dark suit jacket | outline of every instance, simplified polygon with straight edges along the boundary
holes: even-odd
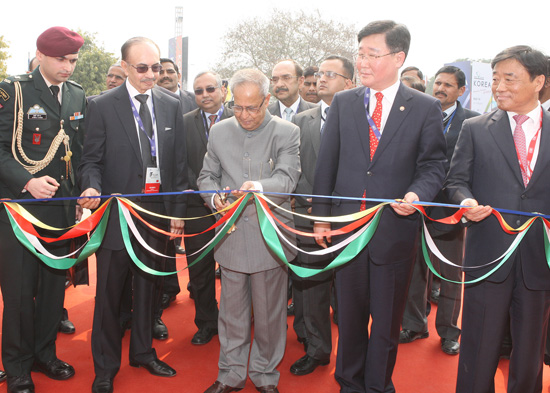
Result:
[[[80,168],[80,185],[82,190],[92,187],[104,195],[115,193],[129,194],[142,192],[144,184],[142,161],[137,131],[126,84],[124,84],[96,98],[89,103],[87,125],[90,132],[86,135],[83,159]],[[187,187],[187,172],[185,154],[185,138],[180,102],[160,89],[152,89],[157,129],[160,171],[161,175],[161,191],[167,192],[184,191]],[[116,216],[110,218],[108,231],[102,245],[110,249],[121,249],[123,245]],[[164,206],[168,215],[180,217],[185,216],[185,198],[181,196],[163,196]]]
[[[390,199],[401,198],[409,191],[415,192],[422,201],[432,201],[441,187],[444,179],[445,151],[445,141],[443,136],[441,109],[439,101],[427,95],[408,88],[401,84],[399,88],[377,149],[372,161],[370,159],[369,125],[365,114],[364,99],[365,87],[339,92],[334,97],[324,130],[315,175],[313,193],[318,195],[360,197],[365,193],[367,198],[381,198]],[[418,214],[404,217],[398,215],[388,206],[384,211],[376,233],[368,245],[369,255],[375,264],[394,263],[414,258],[419,221]],[[313,215],[327,216],[348,214],[360,211],[360,202],[341,199],[314,198]],[[376,204],[367,202],[368,207]]]
[[[543,111],[543,125],[540,137],[540,148],[535,168],[529,183],[524,187],[507,112],[498,109],[490,113],[465,121],[462,128],[451,164],[451,168],[445,184],[445,191],[452,202],[458,204],[467,198],[475,198],[480,205],[489,205],[493,207],[528,212],[550,214],[550,113]],[[468,226],[464,262],[465,267],[476,266],[490,262],[503,253],[513,241],[514,235],[506,235],[493,215],[479,222],[473,222]],[[546,262],[541,222],[539,220],[528,232],[519,246],[519,250],[525,283],[530,290],[550,290],[550,270]],[[487,279],[494,282],[502,282],[510,272],[514,259],[518,257],[517,253],[495,273]],[[526,221],[529,217],[507,214],[503,214],[504,218],[512,227],[518,227]],[[469,277],[479,277],[491,269],[485,268],[467,271]]]
[[[196,105],[195,94],[191,92],[184,90],[179,89],[179,96],[182,109],[182,112],[184,115],[199,107]]]
[[[454,116],[446,134],[445,135],[447,150],[446,174],[449,170],[451,161],[455,148],[464,120],[480,115],[479,113],[462,107],[461,103],[457,100],[457,106]],[[464,229],[459,225],[448,225],[430,221],[426,221],[432,235],[435,236],[445,233],[454,232],[460,232]],[[457,209],[440,207],[434,207],[426,209],[431,218],[438,219],[450,216],[456,212]],[[442,189],[438,194],[434,201],[440,203],[450,203]]]
[[[300,97],[300,100],[297,112],[296,114],[300,113],[309,109],[315,108],[318,106],[315,104],[311,103],[304,100]],[[268,111],[273,115],[277,116],[281,118],[280,107],[278,99],[274,102],[268,105]]]
[[[184,123],[187,154],[187,162],[189,185],[189,189],[198,190],[197,179],[203,166],[203,162],[207,149],[208,140],[206,134],[203,117],[199,108],[188,113],[183,116]],[[204,202],[199,194],[189,195],[188,202],[189,206],[200,207],[204,206]],[[233,116],[232,110],[225,107],[220,120],[226,119]]]
[[[295,191],[296,194],[312,194],[315,172],[315,168],[321,142],[321,136],[320,132],[321,122],[321,105],[305,111],[295,116],[293,121],[300,129],[300,151],[301,175]],[[295,209],[298,213],[307,214],[307,209],[311,207],[311,203],[307,201],[307,197],[295,196]],[[296,225],[302,226],[311,230],[313,223],[311,220],[307,220],[295,215],[294,220]]]

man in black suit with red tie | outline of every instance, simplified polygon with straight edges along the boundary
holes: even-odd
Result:
[[[79,203],[85,208],[97,208],[100,199],[88,197],[115,193],[134,194],[146,192],[174,192],[187,190],[187,174],[182,110],[179,100],[160,89],[153,89],[161,66],[158,45],[145,37],[136,37],[128,40],[122,47],[122,66],[128,76],[126,83],[90,101],[87,126],[90,131],[85,141],[84,154],[80,167],[80,186],[83,191]],[[174,377],[177,372],[158,358],[152,344],[153,307],[157,278],[135,267],[129,256],[122,238],[116,205],[114,204],[102,245],[97,252],[97,284],[92,335],[92,352],[96,377],[92,386],[93,393],[109,393],[113,391],[113,380],[120,368],[121,352],[120,300],[127,275],[133,272],[133,312],[129,354],[131,366],[144,368],[155,376]],[[185,198],[180,194],[165,196],[143,196],[138,203],[144,208],[157,214],[175,217],[185,217]],[[159,252],[165,252],[168,237],[154,232],[141,223],[135,222],[140,234],[148,245]],[[138,259],[150,268],[162,271],[164,258],[149,253],[132,237],[131,241]],[[145,220],[175,235],[183,234],[183,221],[176,219],[169,220],[147,214]],[[152,185],[161,183],[156,190]]]
[[[472,206],[464,215],[470,224],[467,229],[464,261],[465,281],[480,279],[494,269],[495,265],[475,268],[493,261],[504,254],[516,236],[505,233],[495,216],[491,215],[492,207],[514,211],[550,213],[550,114],[542,109],[538,99],[545,82],[548,60],[542,53],[527,46],[514,46],[501,52],[492,60],[493,78],[492,91],[499,108],[484,115],[465,121],[454,153],[449,174],[445,184],[446,193],[453,203]],[[456,392],[461,393],[494,392],[494,378],[498,364],[501,343],[509,323],[513,346],[510,359],[508,385],[508,393],[542,392],[542,368],[547,325],[550,312],[550,270],[546,261],[542,220],[537,220],[529,230],[511,257],[494,273],[476,283],[465,285],[461,343]],[[515,229],[525,223],[529,217],[507,213],[502,216]]]
[[[370,243],[353,259],[336,273],[336,281],[339,315],[339,338],[335,377],[343,393],[360,392],[395,392],[391,378],[396,359],[401,319],[415,255],[420,218],[410,203],[417,201],[431,201],[440,189],[444,179],[445,145],[440,104],[438,100],[404,86],[399,81],[398,72],[408,54],[410,34],[406,27],[391,21],[375,21],[363,28],[358,35],[359,45],[357,67],[363,87],[338,93],[333,99],[322,138],[315,175],[313,193],[317,195],[333,196],[333,199],[314,198],[312,214],[318,216],[332,216],[354,213],[376,204],[337,197],[404,199],[404,203],[394,203],[384,209],[379,225]],[[316,222],[314,227],[319,245],[326,246],[324,233],[331,229],[331,224]],[[373,318],[369,335],[369,318]]]

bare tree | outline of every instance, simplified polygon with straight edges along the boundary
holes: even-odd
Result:
[[[279,61],[285,59],[293,59],[303,66],[318,65],[327,55],[336,54],[352,59],[355,53],[357,32],[354,25],[346,25],[340,22],[323,18],[319,10],[315,10],[307,14],[303,10],[296,13],[274,9],[270,12],[270,17],[258,17],[245,21],[228,31],[222,39],[224,49],[221,59],[214,68],[223,76],[228,78],[237,70],[243,68],[257,68],[269,76],[274,65]]]

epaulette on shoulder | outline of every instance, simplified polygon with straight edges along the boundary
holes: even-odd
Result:
[[[67,81],[67,82],[83,90],[83,87],[81,85],[74,81],[70,80]]]
[[[21,74],[19,75],[14,75],[6,77],[3,81],[4,82],[10,84],[14,82],[21,82],[28,81],[32,80],[32,74]]]

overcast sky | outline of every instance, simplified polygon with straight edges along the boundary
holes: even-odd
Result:
[[[37,36],[51,26],[60,25],[74,30],[79,29],[97,34],[97,41],[118,57],[122,43],[132,36],[145,36],[154,40],[160,47],[162,56],[168,56],[168,41],[175,33],[175,6],[184,7],[183,34],[189,36],[189,77],[191,81],[197,73],[214,65],[221,50],[221,37],[233,25],[255,16],[267,17],[273,10],[274,3],[282,10],[319,9],[324,18],[357,25],[358,30],[372,20],[391,19],[408,26],[412,36],[411,48],[405,66],[416,65],[430,78],[444,63],[460,58],[493,58],[500,50],[513,45],[528,44],[550,55],[550,41],[548,37],[548,8],[542,0],[526,0],[514,3],[514,7],[504,2],[477,0],[464,0],[455,2],[395,0],[381,1],[354,1],[344,2],[320,0],[279,0],[275,2],[261,2],[257,0],[207,1],[180,1],[166,0],[154,1],[102,0],[77,2],[52,0],[48,1],[27,0],[22,4],[12,0],[4,0],[0,10],[2,17],[0,33],[9,44],[8,74],[17,74],[26,71],[28,58],[34,56]]]

